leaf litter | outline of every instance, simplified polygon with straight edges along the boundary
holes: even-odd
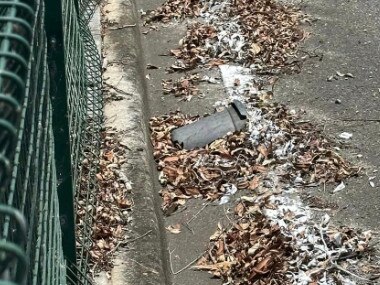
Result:
[[[129,213],[133,206],[133,201],[128,197],[132,189],[132,184],[123,171],[122,167],[126,160],[126,151],[127,147],[120,141],[119,134],[114,130],[108,127],[101,135],[102,141],[100,159],[100,167],[99,172],[95,175],[100,186],[99,191],[95,194],[97,203],[94,219],[92,241],[90,249],[90,254],[93,274],[100,270],[108,272],[113,267],[112,256],[116,250],[124,241],[126,232],[125,228],[130,218]]]
[[[193,68],[199,64],[203,65],[214,66],[229,62],[241,63],[245,66],[253,66],[257,69],[273,70],[287,67],[291,70],[300,70],[297,65],[300,60],[296,58],[295,52],[298,45],[308,34],[299,27],[307,20],[307,16],[299,9],[288,5],[280,4],[273,0],[267,0],[201,1],[189,1],[167,0],[162,6],[145,16],[145,24],[148,25],[152,22],[157,21],[167,22],[171,19],[182,19],[188,17],[197,17],[198,21],[189,25],[186,35],[180,42],[179,48],[170,52],[188,69]]]
[[[226,284],[296,284],[300,285],[319,284],[348,284],[340,273],[347,273],[350,266],[349,260],[368,256],[370,251],[369,242],[371,238],[371,231],[364,232],[345,227],[338,228],[329,226],[329,216],[325,215],[319,224],[310,222],[309,212],[294,204],[294,200],[287,200],[281,196],[266,193],[254,200],[243,197],[235,207],[234,211],[237,218],[233,225],[226,229],[221,227],[212,235],[208,252],[200,259],[194,268],[200,270],[206,270],[215,276],[223,279]]]
[[[249,255],[244,237],[229,246],[223,245],[225,257],[209,256],[215,247],[221,254],[220,243],[229,238],[227,229],[223,229],[227,235],[211,244],[209,253],[200,260],[196,268],[210,271],[214,275],[234,284],[311,284],[319,280],[320,284],[337,284],[327,272],[335,271],[339,275],[340,264],[347,259],[360,257],[369,249],[370,231],[364,235],[349,228],[336,229],[328,226],[328,222],[321,226],[311,221],[311,213],[300,204],[294,205],[295,200],[279,195],[283,191],[291,191],[301,183],[305,185],[316,185],[341,181],[358,173],[359,169],[346,162],[334,149],[331,143],[307,123],[297,124],[297,117],[290,114],[284,106],[269,104],[264,109],[265,103],[260,99],[261,108],[267,111],[266,122],[275,122],[278,126],[272,126],[272,131],[277,129],[277,136],[268,136],[268,126],[261,126],[260,134],[254,134],[255,141],[249,132],[239,132],[231,134],[204,147],[192,150],[185,150],[173,144],[169,135],[173,129],[200,119],[176,112],[169,115],[152,118],[150,122],[154,155],[160,175],[160,181],[162,185],[163,209],[166,214],[171,214],[179,207],[185,204],[187,199],[200,197],[212,201],[225,197],[232,185],[239,190],[249,190],[251,194],[245,198],[236,206],[238,219],[243,219],[246,225],[230,229],[234,235],[244,235],[253,231],[259,236],[262,243],[262,255]],[[282,146],[289,143],[278,138],[293,138],[285,156]],[[318,242],[328,244],[328,249],[308,247]],[[330,238],[333,234],[337,238],[347,238],[341,243],[333,244]],[[260,231],[267,229],[267,241]],[[325,252],[325,257],[319,256]],[[335,277],[341,280],[345,277]],[[247,252],[243,253],[242,246]],[[353,235],[347,236],[347,232]]]
[[[170,79],[162,81],[162,85],[163,93],[166,94],[171,94],[175,96],[176,97],[185,97],[185,100],[189,101],[192,97],[198,95],[199,93],[199,89],[196,85],[200,82],[200,78],[198,74],[190,74],[192,75],[187,75],[175,80]]]
[[[255,102],[248,102],[249,110],[253,110],[254,106],[260,106],[261,121],[255,112],[253,120],[249,131],[228,134],[225,138],[217,140],[203,148],[188,150],[182,149],[171,141],[171,130],[196,121],[199,117],[193,117],[177,112],[164,116],[151,118],[150,123],[152,141],[154,149],[154,157],[158,165],[161,183],[164,187],[161,192],[164,199],[163,210],[175,209],[192,197],[202,197],[208,200],[216,200],[225,194],[230,184],[234,185],[239,189],[255,190],[258,186],[258,178],[263,177],[275,169],[280,180],[296,186],[315,186],[327,183],[334,183],[343,181],[347,177],[357,175],[359,169],[351,165],[335,151],[332,144],[317,130],[309,123],[297,123],[297,117],[289,112],[285,106],[273,103],[267,104],[260,100]]]
[[[284,106],[270,101],[266,92],[253,88],[251,93],[248,86],[234,84],[229,90],[231,98],[243,100],[248,107],[249,121],[246,131],[227,134],[224,138],[217,140],[203,148],[185,150],[173,143],[170,136],[173,129],[196,121],[200,117],[184,115],[178,111],[164,116],[151,118],[150,124],[154,155],[160,175],[160,181],[163,187],[160,193],[163,199],[162,209],[168,216],[192,198],[203,198],[210,201],[220,200],[222,205],[230,199],[229,189],[248,190],[250,194],[237,207],[241,208],[240,218],[253,225],[247,228],[238,227],[230,230],[239,234],[254,232],[268,228],[267,240],[258,233],[264,249],[261,255],[246,257],[248,253],[241,250],[245,245],[244,239],[240,239],[229,248],[225,246],[225,260],[220,261],[218,256],[211,257],[210,252],[217,246],[211,242],[208,253],[201,260],[196,268],[210,271],[214,275],[220,277],[228,284],[298,284],[341,284],[337,280],[344,280],[342,266],[346,266],[346,259],[358,258],[363,256],[352,243],[347,249],[344,242],[333,247],[327,235],[344,236],[348,230],[353,235],[346,238],[350,241],[355,240],[361,245],[362,253],[369,249],[370,231],[364,237],[358,232],[350,228],[335,229],[326,223],[322,226],[313,222],[311,213],[300,203],[296,203],[294,199],[287,198],[286,194],[299,187],[323,185],[327,183],[342,183],[346,178],[357,175],[360,169],[352,165],[336,152],[333,144],[311,123],[300,121],[299,116]],[[310,243],[314,244],[318,242],[328,244],[326,250],[310,248]],[[247,216],[243,216],[248,202],[252,207]],[[251,215],[254,208],[260,211],[260,216]],[[335,259],[338,253],[347,257]]]
[[[191,17],[198,16],[200,12],[201,4],[199,0],[169,0],[161,6],[153,11],[144,12],[144,21],[145,25],[154,22],[160,21],[166,23],[174,19],[182,19],[186,17]]]
[[[198,262],[196,269],[205,270],[229,284],[356,284],[351,278],[371,282],[349,270],[359,270],[357,264],[371,253],[370,241],[371,233],[344,227],[338,228],[330,225],[330,216],[326,214],[317,223],[311,208],[336,208],[335,204],[326,202],[318,197],[307,197],[308,207],[297,198],[298,188],[329,184],[343,185],[346,178],[357,175],[361,169],[350,164],[335,150],[334,145],[313,124],[301,120],[297,113],[271,101],[276,78],[271,76],[285,71],[298,72],[303,58],[299,59],[296,54],[297,47],[308,34],[300,28],[302,23],[308,21],[308,17],[297,8],[280,4],[272,0],[196,1],[181,1],[169,0],[158,9],[147,14],[146,26],[156,21],[168,22],[172,19],[196,18],[200,21],[190,23],[186,34],[179,44],[179,48],[170,51],[178,60],[170,69],[174,71],[192,69],[199,66],[219,67],[229,98],[214,105],[219,112],[233,100],[239,99],[246,104],[249,115],[247,131],[231,133],[203,148],[184,150],[171,142],[170,133],[173,129],[194,122],[200,118],[176,112],[163,116],[151,118],[150,124],[153,147],[162,186],[163,208],[165,214],[170,215],[191,198],[202,198],[212,201],[219,200],[221,204],[228,202],[235,191],[248,190],[249,196],[243,196],[236,205],[234,222],[225,228],[219,225],[216,233],[211,237],[208,251]],[[365,264],[359,268],[365,270],[369,265]],[[241,66],[230,66],[230,62]],[[225,84],[232,79],[232,84]]]

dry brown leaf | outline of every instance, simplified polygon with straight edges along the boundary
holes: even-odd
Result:
[[[178,57],[181,55],[181,50],[179,49],[173,49],[169,51],[175,56]]]
[[[248,189],[251,190],[255,190],[260,184],[260,178],[259,176],[255,176],[249,183]]]
[[[120,199],[118,199],[117,202],[118,202],[118,206],[123,209],[130,208],[131,208],[132,204],[133,203],[129,200],[124,198]]]
[[[170,157],[166,157],[162,160],[165,162],[169,162],[169,163],[173,162],[177,162],[179,159],[179,157],[177,156],[168,156]]]
[[[251,46],[250,51],[255,55],[259,54],[261,51],[260,45],[256,44],[257,43],[252,43]]]
[[[268,158],[269,152],[269,151],[267,147],[264,145],[262,144],[258,146],[258,151],[266,158]]]
[[[234,264],[233,262],[225,261],[224,262],[220,262],[215,264],[209,265],[197,265],[193,267],[194,269],[198,270],[202,270],[215,271],[228,272],[228,271]]]
[[[220,237],[221,233],[220,230],[217,230],[214,234],[210,236],[210,241],[216,240]]]
[[[166,227],[166,231],[167,229],[170,233],[175,234],[179,234],[181,231],[181,224],[177,224],[173,225],[170,225]]]
[[[98,269],[108,272],[112,267],[112,252],[119,241],[125,238],[124,226],[128,223],[128,211],[133,207],[133,202],[127,197],[131,186],[122,169],[122,165],[126,160],[126,151],[128,146],[121,142],[116,131],[112,129],[106,129],[101,135],[102,140],[100,162],[100,168],[96,176],[100,189],[95,195],[97,207],[89,206],[85,208],[81,208],[81,203],[78,203],[77,216],[79,224],[83,224],[85,219],[88,219],[87,214],[94,215],[93,233],[91,247],[89,251],[91,257],[90,264]],[[88,185],[85,184],[85,191],[79,194],[79,199],[88,199]],[[87,183],[88,172],[82,171],[83,183]],[[83,232],[79,231],[78,239],[89,238],[79,235]]]

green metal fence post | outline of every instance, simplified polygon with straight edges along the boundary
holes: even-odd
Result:
[[[46,9],[45,20],[45,26],[48,45],[48,61],[50,76],[50,93],[53,111],[53,128],[55,143],[56,164],[57,168],[58,192],[63,249],[65,257],[69,264],[76,265],[75,221],[74,218],[74,194],[73,169],[72,161],[70,143],[70,138],[68,101],[65,62],[64,38],[62,16],[62,0],[45,0]],[[76,280],[75,276],[71,276],[71,280]],[[74,267],[71,272],[75,275]]]

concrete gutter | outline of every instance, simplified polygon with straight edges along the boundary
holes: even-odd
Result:
[[[154,180],[150,144],[148,133],[147,116],[145,79],[143,58],[138,23],[138,15],[134,1],[128,0],[110,0],[102,6],[102,48],[104,73],[103,78],[105,85],[119,98],[124,99],[106,103],[105,108],[106,126],[115,128],[121,136],[122,142],[128,146],[128,160],[124,166],[125,173],[132,183],[132,197],[134,204],[134,209],[131,213],[132,220],[128,227],[127,248],[119,247],[115,254],[114,265],[110,278],[101,277],[96,283],[100,284],[125,285],[129,284],[140,285],[158,285],[167,284],[166,261],[164,248],[165,243],[159,218],[160,212],[156,204],[157,193],[154,193]]]

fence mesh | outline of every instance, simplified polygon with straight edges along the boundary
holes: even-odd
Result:
[[[89,269],[93,217],[96,209],[95,193],[97,189],[96,177],[100,147],[100,131],[102,123],[101,69],[100,58],[88,25],[97,3],[96,1],[58,0],[0,1],[0,284],[92,284]],[[76,225],[70,230],[70,224]]]
[[[98,171],[101,144],[100,137],[100,133],[102,126],[103,112],[101,62],[97,47],[89,29],[88,22],[93,12],[95,5],[95,1],[83,1],[82,11],[80,19],[80,33],[83,40],[84,56],[85,60],[84,65],[86,73],[86,98],[85,128],[84,130],[80,161],[76,162],[79,167],[79,179],[77,183],[76,202],[76,219],[77,227],[78,265],[81,272],[88,272],[90,261],[90,251],[92,244],[93,224],[96,208],[96,199],[95,194],[98,190],[96,175]],[[84,283],[87,280],[82,278]]]

